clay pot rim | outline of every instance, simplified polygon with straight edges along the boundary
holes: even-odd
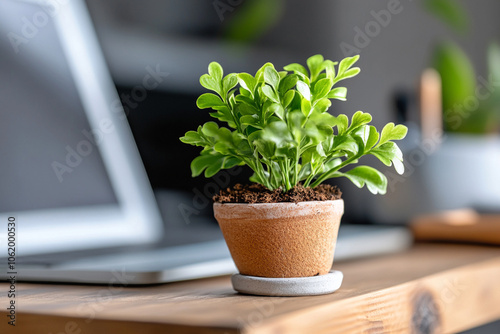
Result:
[[[279,219],[288,217],[307,216],[318,213],[318,210],[326,212],[343,212],[344,208],[344,202],[342,198],[337,200],[318,201],[290,202],[262,203],[214,203],[214,214],[216,219],[222,218],[225,219],[250,219],[253,217],[257,216],[263,219]]]

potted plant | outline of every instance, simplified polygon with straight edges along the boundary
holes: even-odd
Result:
[[[214,61],[208,65],[208,74],[201,75],[200,84],[217,94],[205,93],[197,99],[199,109],[213,109],[210,115],[229,127],[223,127],[214,122],[206,123],[195,131],[189,131],[180,140],[185,143],[203,147],[202,153],[191,162],[193,178],[204,172],[205,177],[211,177],[221,170],[239,165],[249,166],[254,173],[250,180],[255,184],[248,186],[238,185],[215,196],[214,212],[234,261],[241,275],[275,281],[308,277],[327,277],[332,265],[338,229],[344,205],[338,189],[322,182],[335,177],[346,177],[359,187],[365,186],[374,194],[386,194],[387,178],[374,168],[364,165],[346,169],[365,155],[371,154],[388,166],[393,165],[398,173],[404,173],[402,152],[393,141],[404,138],[407,131],[405,126],[388,123],[380,133],[370,123],[372,119],[369,113],[356,112],[350,120],[343,114],[333,116],[327,112],[333,99],[346,100],[347,88],[334,86],[342,80],[353,77],[361,71],[353,66],[360,56],[345,58],[340,63],[325,59],[320,54],[307,58],[307,68],[295,63],[284,67],[284,71],[277,71],[271,62],[264,64],[253,76],[247,73],[231,73],[224,76],[222,67]],[[249,288],[243,292],[253,292]]]
[[[488,211],[498,210],[500,199],[500,174],[497,169],[500,163],[500,45],[494,41],[490,42],[486,50],[481,50],[478,44],[468,50],[460,45],[456,38],[465,33],[471,33],[472,21],[463,3],[456,1],[428,0],[423,2],[428,12],[438,19],[451,31],[444,36],[437,36],[432,54],[430,64],[439,73],[442,83],[442,100],[443,134],[442,138],[432,138],[437,143],[432,150],[426,151],[425,161],[415,166],[419,168],[413,176],[413,181],[421,189],[411,188],[412,193],[420,192],[428,194],[426,201],[421,201],[420,208],[414,214],[472,207]],[[470,55],[471,50],[486,56],[482,59],[486,68],[479,73]],[[398,184],[402,191],[409,190],[410,184]],[[400,201],[392,201],[392,206],[407,204]],[[476,172],[473,176],[465,177],[473,168]],[[408,210],[402,218],[411,219]],[[391,207],[383,203],[378,203],[382,206]],[[388,220],[382,215],[380,219]],[[392,199],[385,197],[384,201]],[[392,212],[393,217],[397,216]]]

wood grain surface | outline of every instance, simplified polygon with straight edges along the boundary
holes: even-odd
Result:
[[[500,318],[500,248],[468,245],[421,244],[404,253],[334,264],[334,268],[344,272],[344,285],[336,292],[329,295],[309,297],[260,297],[241,295],[232,290],[229,276],[146,287],[95,286],[17,283],[16,314],[16,327],[7,325],[7,283],[0,284],[0,333],[51,333],[55,334],[100,333],[256,333],[452,333],[483,324]]]

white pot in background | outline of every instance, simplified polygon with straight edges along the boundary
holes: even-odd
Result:
[[[386,196],[374,196],[368,193],[369,198],[364,198],[363,202],[367,203],[364,215],[379,223],[402,223],[410,221],[412,217],[419,214],[445,210],[464,208],[475,208],[496,211],[500,211],[500,136],[483,136],[446,134],[441,143],[431,154],[424,144],[403,151],[406,168],[404,176],[399,176],[391,169],[384,170],[389,179],[389,186]]]

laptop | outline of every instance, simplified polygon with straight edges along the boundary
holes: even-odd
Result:
[[[18,281],[59,282],[132,285],[161,283],[235,273],[236,269],[218,227],[212,219],[194,216],[189,225],[175,220],[176,214],[164,208],[174,209],[183,200],[174,192],[153,193],[123,109],[103,57],[84,0],[0,0],[0,222],[0,280],[7,280],[14,274]],[[353,227],[341,227],[336,254],[337,260],[365,255],[392,252],[407,248],[411,243],[411,236],[405,228]]]

